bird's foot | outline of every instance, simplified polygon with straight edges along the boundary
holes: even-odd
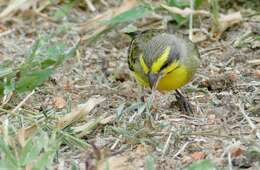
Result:
[[[177,102],[180,107],[181,111],[182,111],[188,114],[189,115],[193,114],[192,106],[191,105],[186,98],[182,95],[180,91],[176,90],[175,97],[176,95]]]

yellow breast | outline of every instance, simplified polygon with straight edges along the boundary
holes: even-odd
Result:
[[[183,86],[189,82],[191,76],[190,76],[188,71],[186,67],[184,65],[180,65],[178,68],[162,77],[159,82],[157,88],[157,90],[162,91],[166,91],[175,90]],[[148,80],[143,78],[138,74],[134,72],[133,72],[136,79],[141,85],[145,87],[149,87],[149,85]]]
[[[183,86],[187,83],[188,83],[189,79],[188,70],[185,68],[186,67],[182,65],[173,71],[167,74],[163,77],[161,79],[158,84],[157,89],[157,90],[162,91],[166,91],[175,90]]]

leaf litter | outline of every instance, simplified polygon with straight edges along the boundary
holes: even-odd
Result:
[[[257,138],[259,133],[259,86],[257,72],[259,68],[258,62],[260,53],[258,47],[251,48],[250,43],[257,41],[255,28],[246,38],[238,39],[240,35],[248,31],[250,20],[242,20],[241,13],[220,14],[218,19],[221,26],[217,29],[203,31],[201,37],[197,37],[199,49],[202,53],[202,65],[198,72],[195,80],[183,89],[191,101],[196,107],[196,114],[190,117],[182,114],[176,107],[172,107],[172,102],[176,99],[169,93],[159,95],[150,117],[146,115],[146,109],[140,97],[148,98],[147,91],[141,92],[130,76],[116,79],[117,66],[121,65],[122,70],[127,70],[126,58],[127,48],[129,41],[124,35],[119,34],[117,29],[111,30],[102,40],[98,35],[109,29],[111,25],[102,23],[120,14],[122,17],[113,22],[127,23],[131,21],[121,15],[137,5],[137,1],[125,1],[121,4],[111,1],[108,6],[91,1],[97,12],[87,11],[89,18],[82,7],[71,8],[70,14],[63,18],[73,29],[64,33],[57,34],[53,39],[58,40],[65,39],[70,43],[75,44],[79,39],[84,40],[97,36],[99,41],[93,46],[89,46],[86,42],[82,41],[76,50],[79,55],[77,59],[71,58],[65,61],[62,66],[57,68],[57,72],[51,74],[50,78],[44,80],[34,93],[24,102],[20,102],[31,93],[12,94],[7,96],[1,112],[1,125],[0,132],[6,134],[7,125],[6,116],[13,124],[14,129],[17,127],[16,136],[21,146],[26,146],[28,139],[37,134],[39,129],[44,129],[53,134],[57,132],[67,146],[59,145],[59,155],[57,159],[64,160],[64,166],[57,162],[50,163],[68,169],[75,160],[78,167],[85,167],[86,162],[95,162],[92,166],[96,168],[125,169],[143,168],[150,169],[203,169],[215,169],[215,166],[232,168],[249,167],[256,170],[259,165],[259,147]],[[41,33],[51,33],[51,29],[58,28],[58,21],[46,19],[52,17],[54,12],[60,9],[58,4],[46,4],[34,9],[32,1],[21,1],[22,5],[10,1],[5,3],[6,11],[1,11],[1,15],[7,16],[11,25],[3,22],[4,31],[0,38],[4,44],[0,44],[0,57],[12,59],[17,57],[19,61],[24,61],[25,51]],[[31,9],[37,11],[39,15],[34,19],[35,25],[30,25],[33,15],[25,23],[24,10]],[[175,7],[173,13],[186,14],[194,11],[179,7]],[[10,114],[5,111],[15,109],[17,105],[20,108],[15,110],[20,116]],[[45,158],[51,158],[52,151],[46,151]],[[204,12],[198,11],[198,15],[202,14],[208,15],[208,11],[203,8]],[[47,60],[42,65],[52,65],[53,61]],[[145,19],[139,19],[136,25],[145,23]],[[56,105],[52,102],[56,96],[60,96]],[[83,107],[76,107],[81,103],[85,103]],[[101,156],[95,154],[99,149]],[[6,70],[0,74],[6,74],[9,70]],[[7,85],[8,89],[12,90],[12,86]],[[88,147],[74,147],[77,146],[86,146],[86,142]],[[238,40],[235,46],[231,45]],[[131,106],[137,102],[135,107]],[[212,38],[216,37],[213,43]]]

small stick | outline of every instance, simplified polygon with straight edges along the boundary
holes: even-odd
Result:
[[[168,136],[167,140],[163,149],[163,157],[165,154],[167,149],[168,149],[171,138],[173,134],[173,132],[170,132],[169,136]]]
[[[252,60],[248,60],[247,63],[253,65],[258,66],[256,65],[260,65],[260,59],[256,59]]]
[[[120,139],[118,139],[122,137],[122,135],[119,136],[119,137],[112,146],[111,145],[111,150],[114,150],[116,146],[117,146],[120,141]]]
[[[228,152],[228,158],[229,170],[232,170],[232,163],[231,154],[232,153]]]
[[[6,35],[10,34],[15,31],[15,29],[11,29],[0,33],[0,37],[6,36]]]
[[[203,10],[192,10],[191,8],[187,8],[181,9],[176,7],[170,6],[172,7],[162,4],[161,5],[162,7],[166,9],[170,12],[178,14],[182,16],[182,17],[186,17],[190,15],[192,13],[194,15],[202,15],[209,16],[211,15],[210,12]]]
[[[28,99],[36,92],[34,90],[29,94],[16,106],[11,112],[16,112]]]
[[[190,142],[186,142],[178,152],[172,157],[173,159],[177,157],[180,153],[184,151],[188,144],[192,143]]]
[[[96,10],[96,9],[92,2],[90,1],[92,0],[85,0],[86,3],[89,9],[93,12],[97,11]]]
[[[107,2],[104,0],[100,0],[101,3],[107,7],[109,6]]]
[[[249,126],[253,129],[251,130],[256,130],[256,136],[259,140],[260,138],[260,134],[257,130],[255,125],[247,115],[245,112],[244,107],[242,105],[241,100],[238,105],[239,107],[240,112],[241,112],[249,124]]]
[[[129,122],[130,124],[134,119],[138,113],[139,112],[136,112],[130,117]]]
[[[15,116],[18,116],[18,114],[9,110],[4,109],[0,107],[0,111],[6,113],[11,114]],[[0,117],[2,114],[3,113],[0,113]]]

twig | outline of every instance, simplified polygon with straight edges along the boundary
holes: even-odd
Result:
[[[18,114],[9,110],[4,109],[0,107],[0,111],[6,113],[13,114],[11,115],[17,116]],[[2,115],[0,112],[0,117]]]
[[[52,23],[53,24],[57,25],[58,24],[54,22],[56,22],[55,19],[54,19],[50,17],[46,14],[39,12],[35,10],[36,11],[31,10],[32,13],[40,17],[41,17],[46,20]]]
[[[238,106],[240,111],[243,115],[249,124],[249,125],[252,129],[254,131],[255,129],[256,133],[256,136],[259,140],[260,138],[260,134],[257,130],[255,125],[248,116],[245,112],[244,108],[240,100]]]
[[[122,136],[121,134],[119,137],[116,141],[111,147],[111,150],[114,150],[116,146],[117,146],[120,141],[120,139],[119,138],[123,137]]]
[[[104,0],[100,0],[101,3],[107,7],[109,6],[107,2]]]
[[[173,159],[177,157],[180,153],[184,151],[188,144],[192,143],[190,142],[186,142],[176,154],[172,157]]]
[[[236,47],[241,47],[241,46],[247,38],[249,38],[252,34],[252,32],[253,31],[249,30],[247,31],[242,35],[237,38],[237,39],[232,42],[235,48]]]
[[[164,147],[163,150],[163,157],[165,154],[167,149],[168,149],[171,138],[173,134],[173,132],[171,131],[168,137]]]
[[[139,112],[135,112],[129,119],[129,123],[131,123],[134,119],[138,113]]]
[[[212,51],[219,51],[224,48],[222,47],[224,46],[219,45],[221,46],[218,46],[211,48],[200,50],[200,54],[203,55],[207,54]]]
[[[224,159],[225,156],[227,156],[228,162],[228,166],[229,170],[232,170],[232,150],[239,148],[241,148],[241,144],[240,141],[237,141],[231,140],[231,142],[227,147],[226,146],[224,151],[221,155],[221,159]]]
[[[64,159],[60,159],[59,162],[57,170],[58,169],[65,169],[65,163]]]
[[[240,84],[237,84],[237,86],[260,86],[260,82],[254,81],[249,82]]]
[[[190,15],[190,14],[197,15],[204,15],[209,16],[211,15],[210,12],[203,10],[194,10],[190,8],[181,9],[176,7],[170,6],[172,7],[162,4],[161,5],[162,7],[169,11],[169,12],[178,14],[182,16],[182,17],[186,17]]]
[[[260,65],[260,59],[256,59],[252,60],[248,60],[247,63],[255,66]]]
[[[237,137],[239,135],[235,136],[234,135],[233,133],[231,137],[231,135],[221,135],[216,133],[208,132],[204,133],[206,132],[202,132],[198,131],[200,132],[185,133],[182,133],[182,135],[187,136],[195,135],[198,136],[203,136],[210,137],[208,136],[218,137],[232,139],[233,137]]]
[[[52,2],[48,1],[44,1],[35,11],[35,12],[39,12],[39,13],[45,9],[47,9],[45,8],[52,4]]]
[[[3,106],[8,103],[11,98],[13,94],[13,92],[11,92],[3,96],[2,102],[1,106]]]
[[[229,170],[232,170],[232,163],[231,154],[229,150],[228,154],[228,158]]]
[[[89,9],[93,12],[97,11],[96,10],[96,9],[92,2],[90,1],[92,0],[85,0],[86,3]]]
[[[7,35],[15,31],[15,29],[11,29],[0,33],[0,37],[6,36]]]
[[[24,98],[12,111],[12,112],[16,112],[29,98],[35,93],[35,90],[34,90]]]

